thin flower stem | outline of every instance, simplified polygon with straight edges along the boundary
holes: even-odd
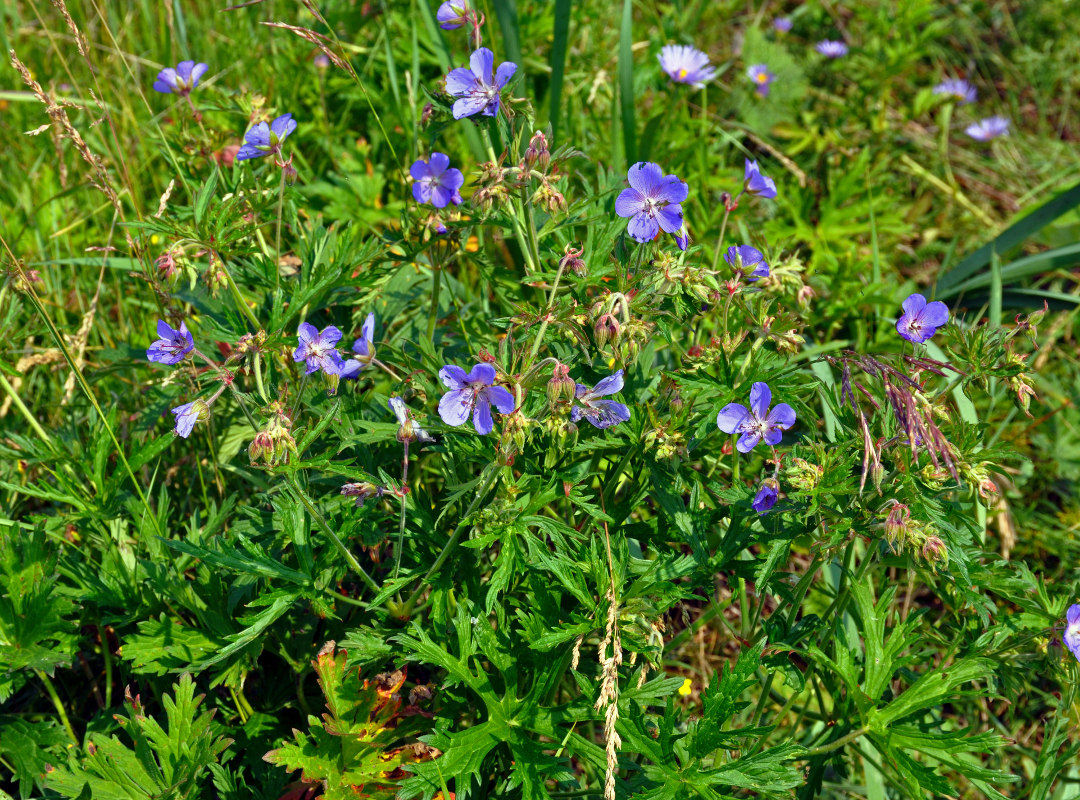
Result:
[[[432,263],[433,279],[433,285],[431,302],[428,317],[427,337],[429,341],[434,341],[434,334],[437,322],[442,279],[442,267],[438,264]]]
[[[222,271],[225,276],[227,284],[238,308],[246,317],[253,327],[253,333],[257,333],[262,327],[247,304],[224,261],[220,254],[215,252],[221,264]]]
[[[725,205],[725,210],[720,231],[718,238],[711,269],[715,272],[717,270],[722,250],[723,242],[731,209]]]
[[[257,390],[264,403],[269,403],[268,395],[266,393],[264,386],[261,369],[261,354],[257,350],[254,354],[254,361],[253,366]]]
[[[306,373],[302,376],[300,387],[298,391],[297,396],[290,413],[289,419],[295,421],[299,408],[300,403],[305,389],[308,382],[309,375]]]
[[[6,379],[3,374],[0,374],[0,388],[2,388],[11,400],[13,404],[25,418],[30,426],[46,446],[51,449],[53,445],[51,438],[23,402],[17,392]]]
[[[482,499],[498,474],[498,470],[495,464],[490,464],[487,469],[489,473],[481,479],[481,485],[470,505],[462,515],[461,519],[436,560],[421,579],[418,586],[406,601],[404,613],[406,617],[411,611],[430,578],[439,570],[449,557],[457,542],[458,538],[465,528],[470,516]]]
[[[380,588],[363,568],[337,535],[330,527],[324,518],[315,507],[313,503],[297,482],[294,475],[286,474],[285,481],[301,501],[318,525],[331,540],[348,565],[353,571],[373,593],[378,594]]]
[[[58,694],[52,681],[44,671],[35,668],[34,672],[41,681],[55,708],[60,718],[62,723],[72,742],[76,745],[80,744],[78,737],[75,733],[66,711],[65,707]]]
[[[384,363],[377,359],[372,358],[371,362],[383,370],[395,380],[400,382],[402,379],[397,373]]]
[[[403,441],[402,476],[400,491],[400,512],[399,527],[397,545],[395,552],[395,563],[393,579],[396,580],[399,572],[406,522],[407,481],[408,471],[408,460],[409,454],[408,441]]]
[[[275,290],[280,289],[281,238],[282,223],[283,213],[283,204],[285,188],[285,169],[282,165],[279,186],[279,193],[276,214],[276,231],[274,257]]]
[[[828,744],[806,750],[801,758],[810,758],[829,753],[846,745],[868,732],[865,727],[861,727]]]
[[[531,274],[537,271],[539,265],[533,263],[531,250],[528,238],[522,226],[521,220],[524,214],[519,204],[515,203],[515,213],[510,215],[515,237],[524,259],[527,273]],[[498,162],[488,130],[485,126],[480,126],[481,137],[487,153],[493,165],[497,166]]]
[[[534,341],[526,367],[526,372],[534,360],[537,354],[545,332],[548,326],[550,313],[555,301],[556,295],[565,267],[561,259],[553,284],[543,319],[537,335]]]

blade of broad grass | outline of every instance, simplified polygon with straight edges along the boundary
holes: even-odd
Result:
[[[621,115],[621,120],[626,166],[636,163],[637,158],[633,80],[632,27],[632,0],[624,0],[623,5],[620,30],[618,67],[618,80]]]
[[[571,0],[555,0],[554,35],[550,59],[551,74],[549,120],[552,130],[552,140],[557,142],[557,133],[560,114],[565,65],[568,46]]]
[[[1062,267],[1068,268],[1080,263],[1080,243],[1064,246],[1015,260],[1001,267],[1001,277],[1003,286],[1030,276],[1049,272]],[[954,286],[937,297],[957,296],[972,290],[987,287],[991,282],[991,274],[981,274]]]
[[[1001,326],[1002,310],[1002,272],[1001,261],[996,251],[993,251],[991,259],[991,282],[989,308],[989,320],[991,328],[997,328]]]
[[[1080,184],[1077,184],[1046,203],[1008,228],[988,243],[969,255],[957,265],[946,272],[938,281],[935,296],[940,296],[988,265],[994,252],[1003,253],[1030,237],[1067,212],[1080,205]]]
[[[519,38],[519,22],[516,4],[516,0],[494,0],[494,11],[498,21],[503,40],[503,45],[508,59],[517,64],[521,64],[521,54]]]

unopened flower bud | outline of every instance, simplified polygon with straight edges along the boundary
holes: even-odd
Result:
[[[262,460],[267,466],[271,465],[274,459],[275,443],[272,437],[267,431],[263,430],[256,433],[252,441],[249,446],[249,459],[252,466],[255,466],[257,461]]]
[[[597,321],[594,327],[594,336],[597,346],[601,349],[605,348],[609,343],[618,344],[621,328],[617,320],[612,314],[608,313],[601,316]]]
[[[292,162],[291,157],[290,160],[283,165],[282,169],[285,181],[289,185],[294,185],[296,182],[298,177],[298,173]]]
[[[947,566],[949,560],[947,547],[944,541],[936,535],[930,535],[926,540],[922,547],[921,554],[923,559],[932,564],[940,562]]]
[[[887,515],[885,523],[885,534],[890,543],[900,542],[905,539],[905,535],[910,523],[910,513],[909,509],[906,505],[899,503],[894,503],[890,509]]]
[[[159,271],[163,280],[169,281],[173,281],[179,276],[180,270],[175,253],[170,250],[159,256],[155,261],[155,266]]]
[[[525,163],[530,169],[535,168],[541,172],[545,172],[550,162],[550,153],[547,140],[543,132],[537,131],[532,137],[530,141],[524,157]]]
[[[933,490],[938,491],[942,489],[950,476],[950,473],[942,467],[938,467],[928,463],[919,473],[921,480]]]
[[[576,384],[574,380],[569,377],[569,366],[560,363],[555,365],[552,376],[547,385],[546,390],[547,398],[552,405],[571,402],[575,396]]]
[[[568,269],[574,272],[575,275],[582,278],[587,276],[587,269],[585,264],[581,257],[583,250],[582,248],[575,248],[568,243],[564,251],[564,255],[560,261],[559,267],[564,270]]]

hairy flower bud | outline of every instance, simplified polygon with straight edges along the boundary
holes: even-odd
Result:
[[[531,138],[527,149],[525,153],[524,160],[527,167],[536,169],[541,172],[545,172],[550,162],[550,153],[547,140],[543,132],[537,131]]]
[[[934,565],[938,562],[942,562],[947,567],[949,559],[947,547],[944,541],[936,535],[931,535],[926,538],[921,550],[921,555],[924,560]]]
[[[547,397],[551,405],[571,402],[575,396],[576,384],[574,380],[569,377],[569,366],[560,363],[555,365],[552,376],[547,385],[546,390]]]
[[[602,315],[597,321],[594,327],[594,337],[597,345],[600,349],[604,349],[609,343],[618,344],[621,328],[616,318],[612,314],[608,313]]]
[[[585,264],[581,257],[583,253],[583,248],[575,248],[569,244],[564,248],[564,255],[560,260],[559,265],[562,270],[570,269],[576,275],[583,278],[587,276],[587,269]]]
[[[891,544],[904,541],[911,521],[910,512],[908,506],[897,502],[892,505],[886,517],[885,526],[885,531],[886,537]]]
[[[271,466],[274,459],[275,443],[268,431],[263,430],[256,433],[248,449],[250,465],[255,466],[258,461],[262,460],[267,466]]]

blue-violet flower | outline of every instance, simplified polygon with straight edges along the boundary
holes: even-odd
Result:
[[[620,216],[630,218],[626,229],[633,239],[641,243],[652,241],[660,229],[676,235],[684,225],[681,204],[688,196],[688,186],[675,175],[664,175],[657,164],[649,162],[638,162],[628,170],[628,180],[631,188],[623,190],[617,198],[615,204],[616,213]]]
[[[148,361],[162,363],[168,365],[175,365],[188,356],[194,349],[193,338],[186,327],[186,323],[182,321],[178,330],[174,329],[163,320],[159,320],[157,326],[158,340],[152,343],[146,352]]]
[[[777,197],[777,191],[774,181],[760,172],[757,162],[746,159],[744,169],[744,191],[752,195],[768,199]]]
[[[511,62],[503,62],[494,71],[494,55],[490,49],[482,47],[474,52],[470,59],[470,69],[460,68],[453,69],[446,77],[446,89],[448,94],[457,98],[452,109],[454,118],[459,119],[480,113],[486,116],[494,116],[498,113],[500,101],[500,92],[516,72],[517,65]]]
[[[985,142],[1009,133],[1010,123],[1008,119],[1001,116],[991,116],[968,126],[965,130],[966,134],[973,139]]]
[[[1066,618],[1067,624],[1063,634],[1063,643],[1074,655],[1080,661],[1080,604],[1072,604],[1067,611]]]
[[[708,56],[703,52],[693,47],[684,45],[665,45],[657,56],[663,70],[672,80],[678,83],[689,84],[696,88],[702,88],[705,82],[712,79],[716,69],[710,66]]]
[[[398,441],[404,443],[416,441],[423,443],[435,441],[433,437],[421,427],[413,421],[411,411],[401,397],[391,397],[388,402],[388,406],[397,418],[399,425],[397,436]]]
[[[723,257],[727,263],[742,273],[747,281],[755,281],[759,278],[770,276],[770,269],[762,252],[750,245],[730,246]]]
[[[815,46],[816,51],[823,56],[833,59],[845,56],[848,52],[848,45],[842,41],[836,40],[823,40]]]
[[[765,480],[752,502],[752,507],[760,514],[769,510],[774,506],[777,501],[779,488],[776,480],[771,478]]]
[[[320,370],[330,375],[340,376],[341,359],[335,346],[342,336],[341,330],[334,326],[328,326],[321,332],[312,324],[305,322],[298,327],[299,346],[294,350],[294,362],[305,362],[305,374],[311,374]]]
[[[193,60],[181,61],[175,68],[166,68],[160,71],[153,85],[154,90],[161,93],[171,93],[179,95],[187,95],[198,86],[200,77],[208,70],[208,65],[204,63],[197,63]]]
[[[196,422],[206,420],[209,415],[209,405],[200,398],[189,403],[170,409],[176,417],[175,421],[174,432],[182,438],[188,438],[192,431]]]
[[[297,122],[292,119],[292,115],[287,113],[276,118],[270,123],[263,121],[249,129],[245,134],[245,143],[236,154],[235,158],[239,161],[279,153],[285,140],[297,127]]]
[[[770,84],[776,79],[776,75],[769,70],[767,64],[757,64],[749,67],[746,74],[755,85],[755,90],[758,95],[762,97],[767,97],[770,90]]]
[[[960,105],[966,105],[977,101],[977,92],[974,86],[965,79],[951,78],[944,80],[933,88],[933,94],[938,95],[946,95],[955,100]]]
[[[942,301],[935,301],[928,303],[923,295],[916,293],[911,295],[903,301],[902,306],[904,313],[897,321],[896,328],[901,337],[913,343],[923,343],[932,337],[938,328],[946,324],[949,316],[947,306]]]
[[[792,28],[793,23],[790,17],[778,17],[773,20],[772,24],[774,29],[775,30],[780,33],[788,33]]]
[[[467,22],[467,13],[469,9],[467,0],[445,0],[439,7],[436,14],[436,18],[439,24],[439,27],[445,30],[451,30],[459,28]]]
[[[612,375],[599,381],[592,389],[582,384],[577,384],[575,388],[575,398],[576,402],[571,411],[571,421],[576,422],[584,418],[597,428],[603,429],[630,419],[630,411],[626,405],[617,401],[603,398],[620,391],[624,384],[624,371],[620,370]]]
[[[769,446],[774,446],[782,440],[782,431],[791,427],[796,422],[796,415],[793,409],[786,403],[779,404],[769,411],[772,395],[769,386],[763,382],[755,382],[750,389],[750,409],[738,403],[727,404],[718,414],[717,425],[724,432],[730,434],[738,433],[740,437],[736,443],[736,449],[741,453],[748,453],[763,439]]]
[[[455,427],[464,424],[472,414],[475,430],[484,436],[493,430],[491,408],[492,404],[502,414],[511,414],[515,408],[514,396],[504,387],[494,385],[496,377],[496,369],[488,363],[478,363],[467,373],[456,365],[447,365],[439,371],[439,378],[449,390],[440,400],[438,412],[445,423]]]
[[[443,208],[450,203],[457,205],[463,202],[459,191],[465,181],[460,169],[450,167],[450,157],[440,152],[432,152],[428,163],[419,158],[410,168],[410,173],[415,181],[412,187],[412,193],[418,203],[430,203],[437,208]]]

